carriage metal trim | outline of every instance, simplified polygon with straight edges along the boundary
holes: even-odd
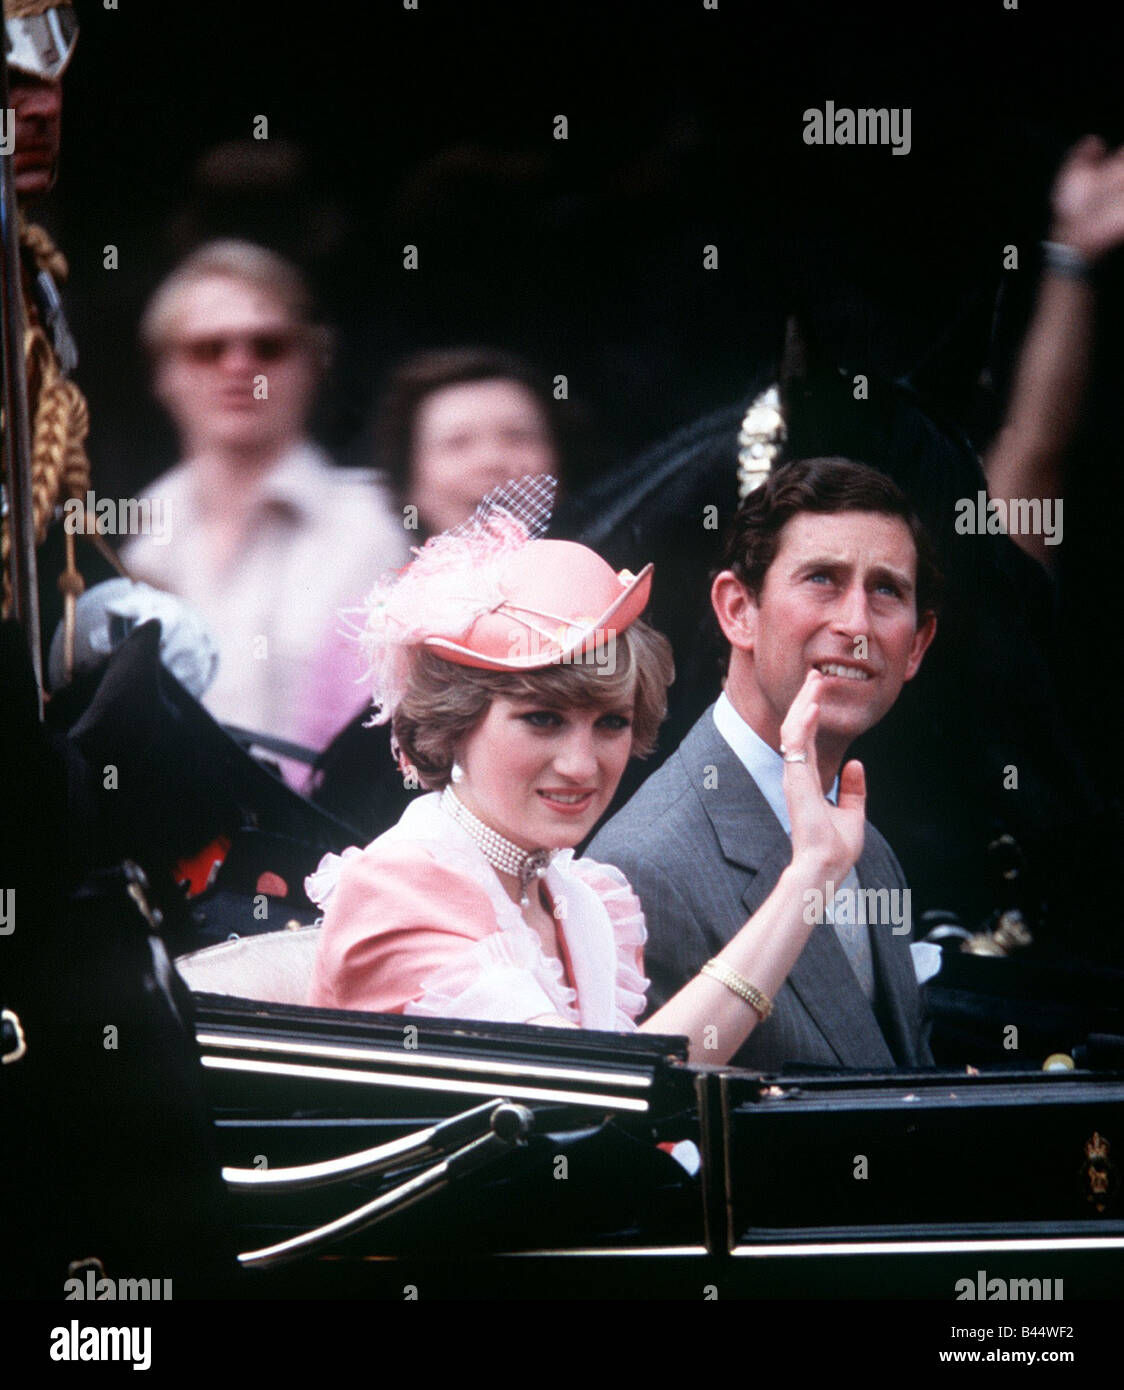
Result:
[[[651,1075],[622,1072],[555,1067],[532,1063],[517,1064],[413,1052],[407,1054],[397,1051],[324,1044],[300,1043],[235,1035],[197,1032],[198,1046],[258,1052],[271,1052],[346,1061],[368,1061],[409,1068],[467,1072],[521,1078],[533,1077],[560,1083],[568,1081],[637,1090],[650,1090],[653,1083]]]
[[[524,1109],[499,1101],[493,1110],[489,1132],[474,1139],[430,1168],[406,1180],[396,1187],[329,1223],[271,1246],[240,1254],[237,1259],[243,1268],[256,1269],[276,1267],[323,1251],[345,1236],[357,1233],[421,1200],[446,1186],[458,1176],[492,1162],[523,1142],[533,1123],[533,1115]]]
[[[1082,1237],[1050,1237],[951,1239],[943,1237],[892,1241],[788,1242],[762,1245],[754,1244],[737,1245],[729,1252],[732,1256],[759,1258],[793,1258],[844,1255],[914,1255],[989,1253],[1026,1253],[1034,1251],[1124,1250],[1124,1236],[1086,1236]]]
[[[471,1139],[477,1138],[494,1125],[498,1106],[507,1105],[504,1097],[497,1097],[470,1110],[391,1141],[336,1158],[293,1166],[265,1169],[223,1166],[222,1176],[230,1190],[240,1192],[300,1191],[327,1186],[342,1179],[353,1179],[415,1164],[451,1150]],[[529,1115],[522,1107],[507,1107]]]
[[[314,1080],[325,1080],[354,1084],[418,1090],[452,1092],[493,1097],[497,1088],[489,1082],[456,1080],[434,1077],[404,1076],[284,1062],[272,1062],[203,1055],[200,1062],[208,1069]],[[594,1109],[646,1113],[650,1108],[646,1100],[602,1094],[519,1086],[504,1086],[504,1093],[508,1098],[555,1102]]]

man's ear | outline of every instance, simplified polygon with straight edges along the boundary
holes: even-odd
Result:
[[[913,641],[904,680],[911,680],[919,670],[925,653],[935,637],[937,626],[936,614],[930,610],[925,613],[918,625]]]
[[[731,570],[723,570],[714,579],[711,591],[711,601],[720,626],[726,639],[735,650],[752,651],[755,645],[758,610],[757,601]]]

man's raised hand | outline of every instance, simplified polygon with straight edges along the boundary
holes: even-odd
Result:
[[[840,777],[838,805],[834,806],[826,800],[819,770],[815,740],[825,677],[814,669],[809,671],[781,726],[781,745],[784,762],[784,790],[792,828],[793,860],[808,864],[817,876],[841,882],[863,851],[866,791],[863,764],[855,759],[844,765]]]
[[[1090,135],[1083,138],[1070,150],[1056,178],[1052,194],[1053,222],[1049,239],[1072,246],[1092,263],[1124,242],[1124,146],[1112,152],[1100,137]]]

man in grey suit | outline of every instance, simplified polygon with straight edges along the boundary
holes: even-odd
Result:
[[[589,855],[623,870],[644,906],[650,939],[645,953],[650,1009],[657,1009],[702,970],[724,984],[754,1010],[757,1024],[733,1059],[739,1065],[770,1072],[791,1064],[872,1069],[931,1064],[910,948],[909,891],[891,849],[869,822],[863,828],[861,853],[841,881],[803,892],[805,923],[815,923],[773,1001],[715,955],[729,945],[796,863],[790,825],[792,762],[810,765],[829,800],[854,802],[865,788],[861,765],[843,762],[849,743],[883,717],[918,668],[935,631],[940,578],[928,539],[902,493],[885,475],[843,459],[816,459],[790,463],[750,494],[738,511],[710,597],[731,652],[723,694],[697,722],[676,751],[593,840]],[[781,726],[809,729],[808,749],[783,746]]]

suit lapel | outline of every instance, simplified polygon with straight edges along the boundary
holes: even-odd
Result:
[[[844,1066],[880,1068],[894,1065],[894,1058],[871,1007],[857,980],[831,924],[823,923],[813,929],[808,941],[788,977],[788,983]]]
[[[885,1017],[879,1018],[860,987],[834,929],[827,923],[814,930],[788,981],[846,1067],[890,1067],[909,1060],[903,1040],[908,1036],[900,1003],[908,994],[908,971],[913,969],[909,953],[894,949],[886,939],[887,927],[875,925],[869,929],[875,977],[876,1006],[881,1005]],[[855,866],[861,888],[889,887],[872,866],[866,851]]]
[[[787,836],[752,777],[714,725],[711,707],[689,732],[676,754],[684,762],[690,783],[698,792],[701,805],[713,828],[726,861],[751,873],[755,880],[764,878],[766,885],[755,907],[767,896],[781,870],[791,859],[791,846]]]
[[[907,938],[895,941],[892,925],[881,924],[870,929],[871,950],[874,964],[880,1025],[897,1064],[903,1066],[918,1065],[920,1061],[914,1047],[914,1021],[907,1017],[903,1002],[916,996],[916,977]],[[864,860],[865,856],[860,858],[857,869],[861,886],[874,888],[900,886],[890,885]]]

